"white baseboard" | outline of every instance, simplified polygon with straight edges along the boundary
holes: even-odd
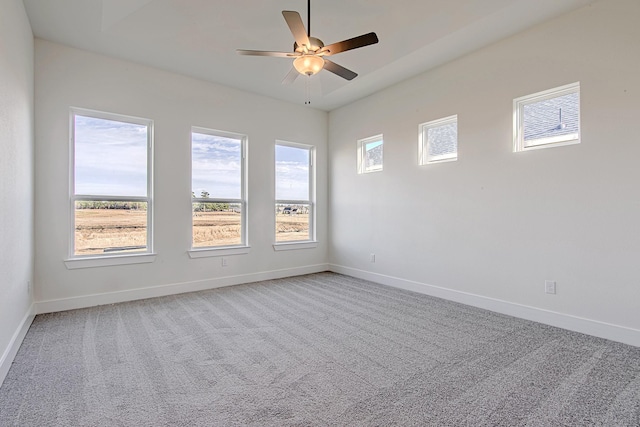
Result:
[[[51,300],[40,301],[36,302],[36,313],[39,314],[62,311],[123,302],[171,295],[217,288],[265,280],[269,280],[320,272],[329,270],[328,264],[318,264],[300,267],[216,278],[134,289]]]
[[[408,290],[476,307],[569,330],[640,347],[640,330],[542,309],[469,293],[435,286],[391,276],[375,273],[334,264],[329,264],[330,271],[390,286]]]
[[[35,316],[35,305],[32,304],[14,334],[2,356],[0,359],[0,386],[1,386],[21,345],[26,334]]]

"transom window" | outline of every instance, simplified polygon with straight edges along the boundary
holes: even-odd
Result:
[[[375,136],[359,140],[357,141],[358,158],[358,174],[381,171],[383,170],[383,135],[377,135]]]
[[[514,151],[524,151],[533,149],[574,144],[580,143],[580,91],[579,82],[514,99]]]
[[[315,240],[314,231],[314,217],[315,213],[314,198],[314,174],[313,169],[315,152],[314,147],[305,145],[278,141],[275,147],[275,191],[276,195],[275,212],[275,239],[276,243],[303,241],[311,241]]]
[[[245,186],[246,136],[238,134],[193,127],[191,138],[192,170],[192,248],[214,248],[246,245],[246,195]]]
[[[133,253],[150,253],[152,248],[152,120],[81,109],[71,109],[72,156],[71,201],[73,234],[71,239],[70,252],[72,257],[119,255]]]
[[[419,155],[421,165],[438,162],[457,160],[457,115],[448,117],[419,125],[420,134]]]

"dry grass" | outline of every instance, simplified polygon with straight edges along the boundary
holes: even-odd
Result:
[[[118,252],[144,251],[146,247],[146,234],[147,212],[142,210],[102,209],[76,209],[75,244],[75,253],[79,255],[96,254],[101,254],[110,248],[137,247],[141,248]]]
[[[309,240],[309,214],[276,214],[276,242],[282,242],[304,240]]]
[[[222,246],[229,245],[236,245],[241,243],[241,214],[233,212],[197,212],[193,214],[193,247],[199,247]]]
[[[146,243],[146,230],[147,216],[145,211],[110,209],[77,209],[76,214],[75,245],[77,255],[100,254],[111,248],[140,247],[136,249],[124,250],[118,250],[118,252],[144,251]],[[193,247],[203,247],[241,244],[241,214],[233,212],[196,212],[193,217]],[[277,242],[284,242],[309,239],[309,214],[278,214],[276,218]]]

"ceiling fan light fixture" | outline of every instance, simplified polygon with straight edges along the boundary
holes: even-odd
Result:
[[[294,60],[293,64],[296,70],[301,74],[310,76],[315,74],[322,70],[324,66],[324,59],[318,56],[314,55],[304,55],[299,57]]]
[[[321,40],[311,36],[310,25],[311,20],[310,13],[310,0],[307,0],[307,29],[298,12],[283,10],[282,14],[288,27],[294,39],[293,52],[289,53],[285,52],[246,50],[237,50],[238,54],[246,55],[294,58],[293,66],[282,81],[283,84],[289,84],[293,82],[298,74],[309,76],[314,75],[323,69],[349,81],[357,77],[356,73],[325,58],[343,52],[375,44],[379,41],[377,35],[372,32],[325,46]]]

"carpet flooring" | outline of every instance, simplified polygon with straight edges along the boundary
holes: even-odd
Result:
[[[640,426],[640,349],[333,273],[322,273],[219,289],[36,316],[0,391],[0,426],[589,426]]]

